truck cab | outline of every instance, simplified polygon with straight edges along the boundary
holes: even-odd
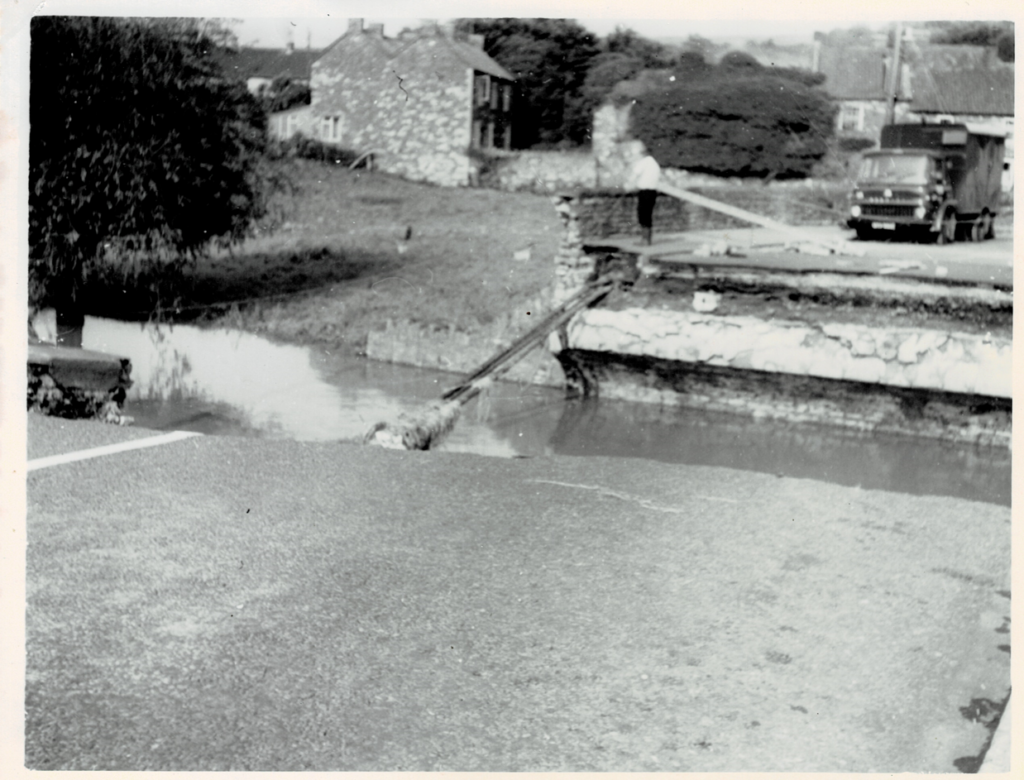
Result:
[[[967,237],[978,241],[993,237],[993,224],[1000,202],[1004,133],[963,125],[903,125],[888,125],[882,130],[881,148],[864,154],[852,193],[848,226],[856,231],[859,238],[917,236],[944,244]]]

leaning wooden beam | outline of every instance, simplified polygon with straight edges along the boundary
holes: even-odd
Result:
[[[363,437],[363,444],[373,444],[391,449],[428,450],[443,439],[454,427],[459,417],[462,406],[491,385],[493,381],[540,343],[551,333],[585,308],[595,303],[614,288],[611,280],[599,279],[590,283],[570,299],[557,308],[509,347],[500,352],[436,401],[431,402],[417,412],[401,414],[395,422],[377,422]]]
[[[803,230],[728,204],[685,190],[662,183],[657,188],[663,193],[730,216],[787,234],[798,240],[811,243],[826,248],[830,253],[860,256],[865,255],[865,250],[846,241],[829,242]]]

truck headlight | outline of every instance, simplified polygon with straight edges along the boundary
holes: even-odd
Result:
[[[915,219],[923,219],[926,214],[926,208],[922,205],[920,205],[915,208],[914,213]]]
[[[859,190],[858,189],[855,193],[855,198],[858,200],[862,200],[864,197],[864,192]]]
[[[859,205],[853,205],[850,210],[851,216],[856,218],[861,216],[862,210]]]

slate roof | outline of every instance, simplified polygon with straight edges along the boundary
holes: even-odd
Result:
[[[1014,116],[1014,75],[1012,67],[992,70],[978,68],[971,70],[930,72],[923,69],[915,73],[911,110],[926,113]]]
[[[904,51],[899,96],[904,99],[912,99],[911,110],[927,112],[981,115],[1013,115],[1013,66],[999,61],[992,47],[949,45],[910,45]],[[886,96],[886,64],[889,53],[885,48],[861,46],[823,47],[820,53],[819,70],[827,76],[822,88],[836,100],[884,100]]]
[[[214,58],[222,67],[226,75],[242,80],[256,77],[271,79],[286,77],[291,79],[309,81],[312,63],[322,55],[323,51],[296,49],[290,52],[280,48],[243,48],[236,51],[219,49],[214,52]]]
[[[515,77],[481,49],[467,41],[444,39],[453,48],[460,59],[468,66],[474,70],[514,82]]]
[[[885,50],[863,46],[850,46],[848,47],[823,47],[820,53],[819,71],[825,74],[826,79],[822,86],[833,98],[841,100],[884,100],[886,96],[885,67]]]
[[[442,32],[426,27],[408,36],[395,39],[375,35],[369,29],[358,32],[347,32],[334,41],[328,48],[315,56],[314,61],[351,35],[361,35],[363,40],[372,40],[387,58],[392,58],[408,48],[415,46],[422,38],[435,37],[445,43],[466,66],[476,71],[489,74],[499,78],[514,81],[515,77],[481,49],[468,41],[448,38]]]

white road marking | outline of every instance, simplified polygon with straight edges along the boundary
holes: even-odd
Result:
[[[139,439],[68,453],[40,458],[28,461],[27,466],[27,471],[31,471],[81,460],[89,459],[131,450],[157,446],[195,436],[201,436],[201,433],[186,431],[175,431],[170,433]]]

